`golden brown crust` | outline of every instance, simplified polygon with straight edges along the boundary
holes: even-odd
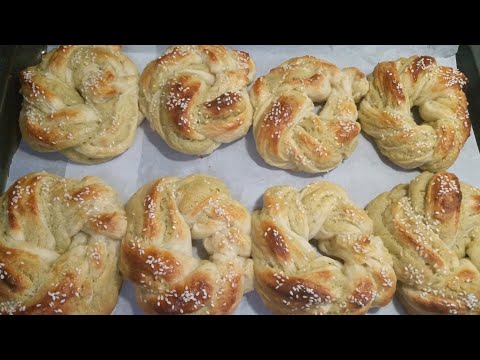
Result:
[[[393,61],[378,63],[370,77],[370,90],[360,105],[359,116],[362,127],[368,135],[372,136],[383,154],[398,166],[409,169],[419,167],[424,170],[433,171],[445,170],[453,164],[470,133],[470,122],[465,94],[462,90],[467,81],[466,76],[457,70],[447,67],[438,66],[434,58],[427,56],[414,56]],[[416,124],[411,111],[412,107],[418,107],[420,115],[424,121],[420,126]]]
[[[435,174],[424,172],[413,180],[410,184],[397,186],[392,191],[381,194],[367,206],[367,211],[374,221],[374,233],[382,238],[393,257],[395,271],[398,278],[398,295],[408,312],[414,314],[480,314],[480,234],[479,230],[480,210],[472,205],[476,203],[480,190],[460,182],[454,174],[445,172]]]
[[[116,304],[121,282],[118,264],[120,241],[126,230],[126,217],[114,191],[99,179],[92,177],[87,177],[81,180],[66,179],[47,173],[32,173],[17,180],[0,199],[0,314],[109,314]]]
[[[271,70],[268,74],[257,79],[252,88],[250,94],[255,111],[254,116],[254,135],[258,152],[267,163],[280,168],[314,173],[328,171],[332,169],[353,152],[356,147],[360,126],[357,122],[357,109],[355,103],[367,93],[368,85],[365,75],[355,68],[338,69],[335,65],[311,56],[304,56],[291,59]],[[314,103],[326,103],[319,114],[314,113]]]
[[[127,150],[133,142],[137,127],[143,118],[138,106],[138,72],[134,63],[120,52],[120,46],[61,46],[52,50],[43,57],[41,63],[23,70],[20,75],[21,91],[24,99],[19,121],[23,137],[35,151],[60,151],[71,160],[82,163],[95,163],[107,161]]]
[[[250,257],[251,248],[250,231],[250,215],[243,206],[231,198],[225,185],[217,179],[206,175],[194,175],[181,179],[169,177],[162,178],[145,185],[134,194],[127,204],[128,230],[121,247],[121,270],[135,285],[138,302],[146,312],[162,314],[228,314],[233,312],[241,300],[244,293],[252,289],[253,266]],[[204,241],[204,246],[209,255],[209,260],[201,260],[192,256],[192,241]]]
[[[392,102],[398,104],[404,103],[407,100],[403,91],[403,87],[400,82],[399,75],[395,62],[384,62],[376,66],[373,73],[376,81],[377,86],[385,92],[388,99]]]
[[[253,255],[256,284],[256,289],[264,302],[273,312],[283,314],[364,314],[372,307],[383,306],[389,303],[395,291],[396,279],[392,266],[392,259],[383,245],[380,238],[372,235],[372,223],[365,212],[351,203],[342,189],[333,183],[319,182],[312,184],[301,190],[283,186],[272,187],[264,193],[264,208],[253,213],[252,220]],[[310,239],[317,241],[321,254],[309,243]]]
[[[172,46],[159,58],[149,63],[140,77],[140,106],[153,127],[172,149],[191,155],[201,155],[211,153],[223,143],[229,143],[245,135],[252,122],[252,108],[246,88],[252,82],[255,72],[255,64],[247,53],[228,49],[222,46]]]
[[[452,235],[456,234],[459,223],[462,198],[462,193],[454,190],[461,189],[460,181],[454,174],[448,173],[440,173],[432,177],[426,195],[426,214],[436,221],[440,222],[440,226],[443,234],[446,230]]]

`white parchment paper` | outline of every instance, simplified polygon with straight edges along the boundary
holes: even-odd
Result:
[[[337,168],[327,174],[313,175],[290,172],[274,168],[265,163],[257,153],[251,130],[246,137],[228,145],[223,145],[212,154],[201,158],[181,154],[170,149],[145,121],[139,129],[134,144],[126,153],[107,163],[95,165],[78,165],[69,162],[59,154],[34,153],[23,141],[14,157],[7,186],[28,172],[44,170],[68,177],[99,176],[118,191],[124,202],[142,185],[161,176],[176,176],[181,177],[196,173],[203,173],[218,177],[228,185],[234,197],[243,203],[250,210],[260,207],[262,195],[267,188],[276,185],[286,185],[302,187],[313,181],[327,180],[337,183],[347,190],[352,200],[362,207],[366,206],[374,197],[400,183],[407,183],[420,172],[403,170],[395,166],[379,155],[374,145],[361,133],[357,150]],[[257,65],[257,77],[266,73],[272,68],[293,56],[312,55],[332,62],[341,67],[356,66],[366,74],[370,73],[378,62],[414,55],[432,55],[443,65],[456,67],[455,55],[458,47],[454,45],[416,46],[314,46],[310,45],[292,46],[237,46],[232,47],[248,52]],[[480,187],[480,172],[472,170],[480,167],[480,153],[472,133],[455,164],[449,169],[465,182]],[[148,62],[161,55],[167,46],[127,46],[123,49],[142,71]],[[114,314],[143,314],[136,303],[131,283],[125,281]],[[253,291],[244,297],[235,314],[269,314],[257,294]],[[402,307],[394,300],[386,307],[369,311],[378,314],[404,314]]]

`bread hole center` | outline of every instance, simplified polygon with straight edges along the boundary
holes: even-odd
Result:
[[[315,114],[319,114],[322,110],[324,107],[325,103],[314,103],[314,112]]]
[[[413,120],[414,120],[417,125],[422,125],[424,122],[420,115],[418,106],[413,106],[411,110]]]
[[[205,248],[202,240],[193,240],[192,243],[192,253],[193,257],[194,257],[201,260],[209,260],[210,256],[206,250]]]
[[[322,256],[328,257],[335,260],[339,262],[343,265],[344,264],[344,260],[338,257],[331,254],[329,254],[321,250],[318,245],[319,241],[320,240],[314,239],[310,239],[309,242],[319,255]]]

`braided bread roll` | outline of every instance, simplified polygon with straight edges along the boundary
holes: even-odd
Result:
[[[109,314],[115,307],[121,284],[121,279],[118,267],[120,241],[126,230],[126,217],[114,190],[95,177],[86,177],[81,180],[68,179],[43,172],[29,174],[16,181],[0,199],[0,314]]]
[[[255,73],[255,64],[248,54],[242,51],[230,50],[222,46],[198,46],[174,46],[167,49],[164,55],[148,64],[140,78],[140,106],[153,128],[172,149],[183,153],[193,155],[201,155],[210,154],[223,143],[230,143],[242,137],[247,133],[252,122],[252,108],[246,88],[253,80]]]
[[[398,294],[407,311],[413,314],[480,314],[480,190],[469,185],[460,182],[454,174],[445,172],[434,174],[425,171],[408,184],[398,185],[389,192],[382,193],[367,206],[367,211],[374,222],[374,233],[382,238],[385,245],[393,256],[394,268],[399,281]]]
[[[225,185],[218,179],[204,175],[192,175],[183,179],[168,177],[161,178],[145,185],[132,196],[127,205],[128,227],[126,235],[122,242],[121,263],[121,272],[133,282],[136,288],[138,302],[146,312],[161,314],[227,314],[233,312],[242,298],[243,294],[253,289],[253,264],[251,258],[250,215],[244,206],[232,199]],[[192,255],[192,240],[197,241],[202,240],[210,260],[200,260]]]
[[[121,46],[61,46],[44,55],[40,64],[28,68],[22,71],[20,76],[23,101],[19,122],[23,138],[34,150],[45,152],[59,151],[72,161],[87,164],[104,162],[126,151],[133,143],[137,128],[143,118],[138,106],[138,84],[139,74],[134,63],[120,52]]]
[[[341,70],[335,65],[311,56],[303,56],[286,61],[266,75],[258,78],[250,92],[250,97],[255,110],[253,124],[254,136],[259,154],[270,165],[284,169],[314,173],[329,171],[337,166],[354,151],[357,145],[360,126],[356,121],[358,117],[356,103],[368,92],[368,83],[364,75],[356,68],[348,68]],[[315,103],[326,103],[317,115],[314,111]]]
[[[366,212],[350,202],[345,191],[335,184],[327,182],[315,182],[301,190],[286,186],[272,187],[265,192],[263,200],[263,208],[254,212],[252,218],[252,231],[254,268],[257,290],[265,304],[277,314],[364,314],[371,308],[388,304],[394,294],[396,286],[396,279],[392,266],[392,260],[379,237],[373,235],[373,225]],[[312,240],[317,243],[321,254],[308,242]]]
[[[378,64],[370,77],[370,90],[360,106],[359,114],[361,126],[367,134],[372,136],[382,154],[398,166],[408,169],[418,168],[434,172],[448,169],[456,160],[460,151],[470,134],[470,123],[466,96],[462,89],[468,79],[460,72],[448,67],[438,66],[434,58],[427,56],[414,56]],[[424,123],[417,125],[410,110],[416,106]]]

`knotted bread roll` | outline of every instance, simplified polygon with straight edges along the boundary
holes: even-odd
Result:
[[[255,73],[255,64],[246,52],[227,49],[222,46],[172,46],[162,56],[148,64],[140,78],[140,107],[152,126],[170,147],[177,151],[192,155],[203,155],[211,153],[223,143],[230,143],[244,136],[252,124],[252,108],[246,88],[253,80]]]
[[[127,204],[128,228],[122,243],[121,268],[123,274],[133,282],[136,288],[138,302],[147,312],[163,314],[227,314],[233,312],[241,300],[244,293],[253,289],[253,264],[251,258],[250,215],[244,206],[232,199],[225,185],[217,179],[206,175],[192,175],[185,178],[165,177],[146,184],[134,194]],[[202,241],[209,256],[207,261],[192,256],[192,241]]]
[[[121,46],[61,46],[45,54],[40,64],[27,68],[21,72],[21,92],[24,98],[19,121],[22,137],[34,150],[43,152],[60,151],[68,158],[73,161],[87,164],[104,162],[126,151],[133,143],[137,128],[143,118],[138,106],[138,84],[139,74],[134,63],[120,52]]]
[[[263,200],[263,208],[254,212],[252,218],[252,227],[253,253],[256,288],[266,305],[276,313],[285,314],[364,314],[372,307],[384,306],[390,301],[396,289],[396,278],[393,270],[391,257],[378,236],[372,236],[373,224],[366,212],[349,201],[346,192],[336,185],[328,182],[313,183],[301,190],[285,186],[272,187],[265,192]],[[312,240],[317,243],[320,253],[308,242]]]
[[[43,172],[29,174],[16,181],[5,194],[0,197],[0,314],[109,314],[115,307],[121,284],[118,262],[120,249],[120,240],[125,233],[127,223],[124,211],[117,199],[116,193],[99,179],[94,177],[86,177],[81,180],[67,179]]]
[[[389,192],[382,193],[367,206],[367,211],[374,222],[374,233],[381,237],[393,257],[395,271],[399,281],[397,293],[408,312],[415,314],[480,314],[480,190],[469,185],[460,182],[454,174],[445,172],[434,174],[425,171],[408,184],[399,185]]]
[[[356,121],[358,117],[356,103],[368,92],[368,83],[364,74],[356,68],[346,68],[341,70],[335,65],[310,55],[291,59],[271,70],[268,74],[257,79],[250,93],[252,103],[254,110],[253,130],[257,149],[261,157],[270,165],[284,169],[314,173],[329,171],[337,166],[355,150],[358,141],[357,137],[360,131],[360,126]],[[319,103],[326,103],[317,115],[313,107]]]
[[[448,67],[438,66],[434,58],[427,56],[414,56],[378,64],[370,77],[370,90],[360,106],[359,115],[363,130],[373,138],[382,154],[400,167],[408,169],[417,168],[434,172],[448,169],[456,160],[460,151],[470,134],[470,123],[466,96],[462,89],[468,79],[460,72]],[[423,121],[417,126],[411,111],[416,106]]]

